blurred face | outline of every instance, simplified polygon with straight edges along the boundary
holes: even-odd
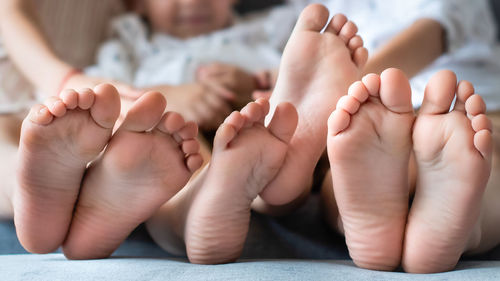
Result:
[[[154,31],[159,32],[167,33],[176,37],[182,38],[186,38],[208,33],[224,28],[229,25],[232,17],[232,7],[236,0],[138,0],[145,3],[144,11],[151,24]]]

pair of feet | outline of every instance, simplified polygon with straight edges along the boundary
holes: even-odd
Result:
[[[39,253],[50,253],[62,245],[65,256],[75,259],[102,258],[110,255],[136,226],[148,218],[186,184],[193,172],[201,166],[202,161],[197,140],[197,125],[191,122],[186,123],[181,116],[175,113],[165,113],[166,101],[160,93],[147,93],[134,104],[114,134],[113,129],[120,113],[120,99],[115,87],[108,85],[99,85],[94,90],[86,89],[78,92],[71,90],[64,91],[59,97],[49,98],[44,104],[33,107],[23,123],[19,152],[18,186],[13,195],[14,217],[19,240],[28,251]]]

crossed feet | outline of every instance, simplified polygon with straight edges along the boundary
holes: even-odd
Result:
[[[371,74],[351,86],[347,95],[340,100],[329,121],[328,151],[332,172],[333,190],[350,254],[356,264],[361,267],[380,270],[391,270],[402,264],[405,271],[419,273],[440,272],[453,269],[462,254],[478,246],[480,235],[478,220],[482,197],[489,177],[492,150],[491,123],[485,115],[485,104],[469,82],[463,81],[457,85],[456,75],[449,71],[441,71],[432,78],[427,86],[423,103],[416,120],[412,108],[409,81],[400,70],[388,69],[379,76]],[[415,155],[417,169],[416,190],[409,213],[409,162],[412,149]],[[456,96],[455,108],[450,113],[450,108]]]
[[[113,135],[113,128],[120,112],[120,99],[117,91],[111,85],[101,85],[92,90],[88,89],[77,92],[72,90],[64,91],[59,98],[54,97],[47,100],[44,105],[35,105],[23,123],[19,152],[20,159],[18,179],[19,185],[14,194],[15,222],[19,240],[28,251],[36,253],[48,253],[63,245],[63,251],[68,258],[75,259],[103,258],[109,256],[135,227],[152,215],[160,205],[167,201],[185,185],[194,171],[200,167],[202,160],[198,153],[199,145],[196,140],[197,128],[194,123],[185,123],[181,116],[175,113],[164,113],[166,102],[161,94],[153,92],[146,94],[138,100],[128,112],[123,122]]]

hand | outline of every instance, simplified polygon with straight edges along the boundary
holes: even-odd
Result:
[[[157,91],[163,93],[167,99],[167,110],[171,111],[175,111],[179,113],[187,120],[196,122],[202,130],[210,130],[217,129],[227,116],[231,113],[232,109],[230,103],[235,97],[233,93],[225,89],[214,84],[202,83],[194,83],[175,86],[170,86],[166,85],[153,87],[146,90],[151,91]]]
[[[196,77],[198,82],[214,84],[227,89],[236,94],[235,106],[239,108],[251,101],[251,94],[258,88],[259,80],[251,74],[238,67],[230,65],[218,63],[215,63],[203,66],[198,69]]]
[[[124,83],[108,79],[87,76],[87,75],[79,73],[72,76],[68,79],[64,85],[63,89],[74,89],[78,90],[84,88],[93,88],[99,84],[106,83],[112,84],[118,91],[122,97],[134,100],[140,97],[143,93],[142,91]]]

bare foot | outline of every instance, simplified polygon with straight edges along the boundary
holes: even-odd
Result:
[[[456,75],[449,71],[440,71],[428,83],[423,103],[416,121],[413,133],[414,147],[418,170],[417,185],[414,200],[408,217],[403,258],[403,266],[406,271],[422,273],[439,272],[453,269],[464,251],[471,250],[478,245],[480,236],[476,225],[480,210],[482,197],[490,174],[492,152],[491,121],[484,115],[486,108],[481,96],[474,94],[473,86],[464,80],[457,85]],[[453,111],[449,112],[450,107],[456,95],[457,100]]]
[[[189,211],[185,228],[185,239],[188,257],[191,262],[206,264],[223,263],[236,260],[241,253],[246,237],[249,225],[251,203],[268,183],[275,177],[282,165],[288,148],[288,143],[292,137],[297,124],[297,114],[295,109],[290,103],[279,104],[268,127],[264,127],[264,119],[269,110],[269,104],[267,100],[261,99],[256,102],[250,103],[241,112],[233,112],[218,130],[214,142],[213,154],[211,163],[201,176],[205,178],[196,194],[192,200],[192,205]]]
[[[48,253],[57,249],[62,243],[68,231],[83,176],[89,162],[95,159],[104,148],[111,136],[113,127],[120,111],[120,102],[118,92],[111,85],[99,85],[93,91],[88,89],[77,92],[70,90],[64,91],[59,98],[53,97],[48,99],[44,105],[34,106],[23,123],[19,149],[19,158],[18,175],[19,187],[14,190],[14,208],[16,229],[20,242],[26,250],[36,253]]]
[[[329,15],[328,10],[322,5],[314,4],[305,9],[299,19],[284,52],[276,87],[270,100],[272,110],[279,103],[285,101],[292,103],[297,108],[299,119],[297,130],[291,141],[284,165],[277,176],[265,189],[260,195],[266,202],[272,205],[282,205],[290,202],[309,190],[312,183],[312,177],[315,166],[326,147],[327,127],[327,121],[339,98],[346,93],[349,85],[360,78],[361,70],[367,59],[367,51],[363,46],[363,40],[356,34],[358,28],[343,15],[335,15],[322,34],[321,31],[327,23]]]
[[[64,254],[71,259],[108,258],[135,227],[150,217],[157,209],[174,195],[187,183],[193,172],[201,166],[202,159],[199,153],[199,143],[195,139],[197,135],[197,127],[193,122],[185,123],[183,118],[178,114],[171,112],[163,114],[167,102],[160,93],[150,92],[141,97],[128,112],[123,122],[110,141],[102,157],[91,165],[84,180],[69,234],[63,246]]]
[[[393,270],[400,264],[405,226],[409,203],[408,164],[412,147],[411,130],[415,118],[411,102],[411,90],[408,80],[400,70],[388,69],[379,76],[374,74],[367,75],[359,82],[354,83],[350,88],[348,95],[341,98],[329,121],[328,151],[331,167],[334,192],[350,255],[355,263],[360,267],[378,270]]]

